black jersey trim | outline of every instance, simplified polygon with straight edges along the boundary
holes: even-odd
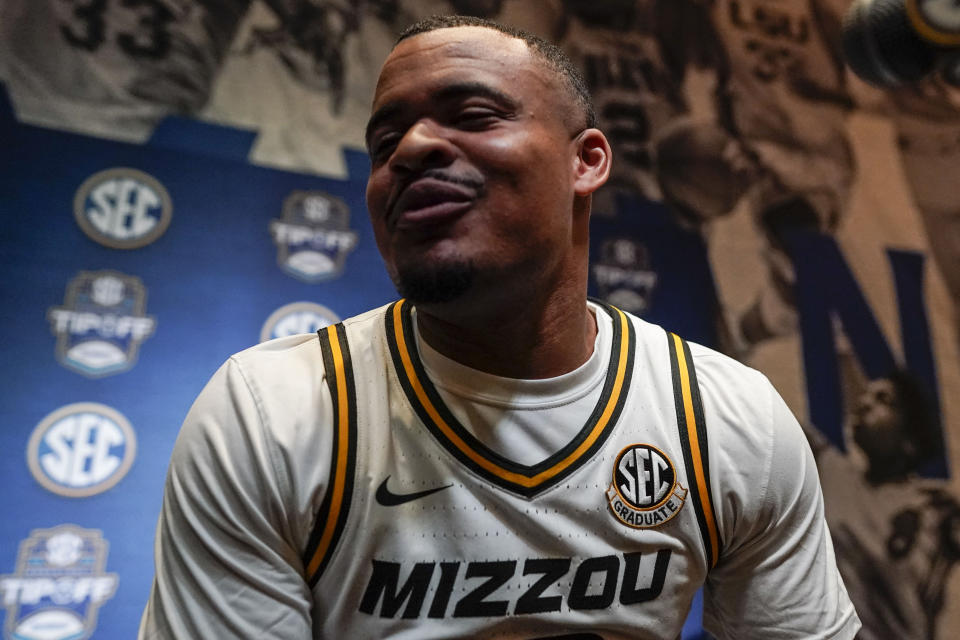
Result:
[[[307,581],[311,588],[316,584],[327,566],[345,527],[353,490],[357,448],[356,392],[352,364],[344,326],[340,323],[318,331],[325,371],[325,378],[330,392],[334,421],[333,442],[331,457],[329,486],[320,507],[304,553],[304,563]]]
[[[416,347],[411,304],[403,299],[387,308],[385,322],[386,336],[399,382],[413,409],[436,440],[461,463],[492,483],[520,496],[531,497],[557,484],[576,470],[602,446],[612,431],[621,413],[629,390],[635,352],[635,331],[631,322],[622,311],[602,303],[597,303],[613,320],[613,339],[608,369],[601,395],[590,416],[575,437],[559,451],[534,466],[519,464],[489,449],[465,429],[445,404],[426,373]]]
[[[705,546],[708,570],[717,564],[721,544],[711,492],[707,433],[695,370],[689,346],[682,338],[672,333],[667,333],[679,434],[683,452],[683,456],[700,532]]]

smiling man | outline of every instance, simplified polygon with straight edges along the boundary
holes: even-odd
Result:
[[[852,638],[860,626],[837,572],[812,456],[796,420],[762,374],[586,296],[590,197],[610,176],[611,154],[579,75],[557,48],[532,36],[474,18],[442,17],[419,22],[404,33],[381,71],[367,133],[372,166],[366,197],[379,250],[403,299],[311,335],[277,339],[233,356],[212,379],[190,411],[175,447],[157,534],[157,574],[141,627],[141,638],[462,638],[559,639],[678,638],[697,589],[706,586],[705,624],[720,638]]]

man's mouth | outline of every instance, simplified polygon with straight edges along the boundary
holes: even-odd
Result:
[[[472,181],[460,180],[453,181],[448,178],[421,177],[404,187],[388,210],[387,225],[395,229],[413,229],[441,224],[451,221],[464,213],[470,208],[480,195],[480,186]]]

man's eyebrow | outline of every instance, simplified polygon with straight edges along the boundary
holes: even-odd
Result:
[[[480,82],[464,82],[448,85],[438,90],[434,96],[434,100],[450,100],[473,96],[485,97],[500,103],[503,106],[509,109],[519,109],[520,105],[519,101],[503,92],[490,86],[490,85]]]
[[[519,101],[503,92],[481,82],[463,82],[445,86],[435,92],[431,97],[431,101],[435,103],[444,102],[474,96],[484,97],[497,102],[507,110],[516,111],[521,107]],[[372,132],[382,123],[394,117],[404,109],[402,102],[389,102],[377,109],[371,116],[366,127],[365,138],[368,148]]]

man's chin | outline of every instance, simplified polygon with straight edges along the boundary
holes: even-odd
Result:
[[[441,304],[456,301],[470,290],[475,280],[476,270],[468,261],[443,265],[417,265],[399,269],[392,279],[400,295],[415,304]]]

